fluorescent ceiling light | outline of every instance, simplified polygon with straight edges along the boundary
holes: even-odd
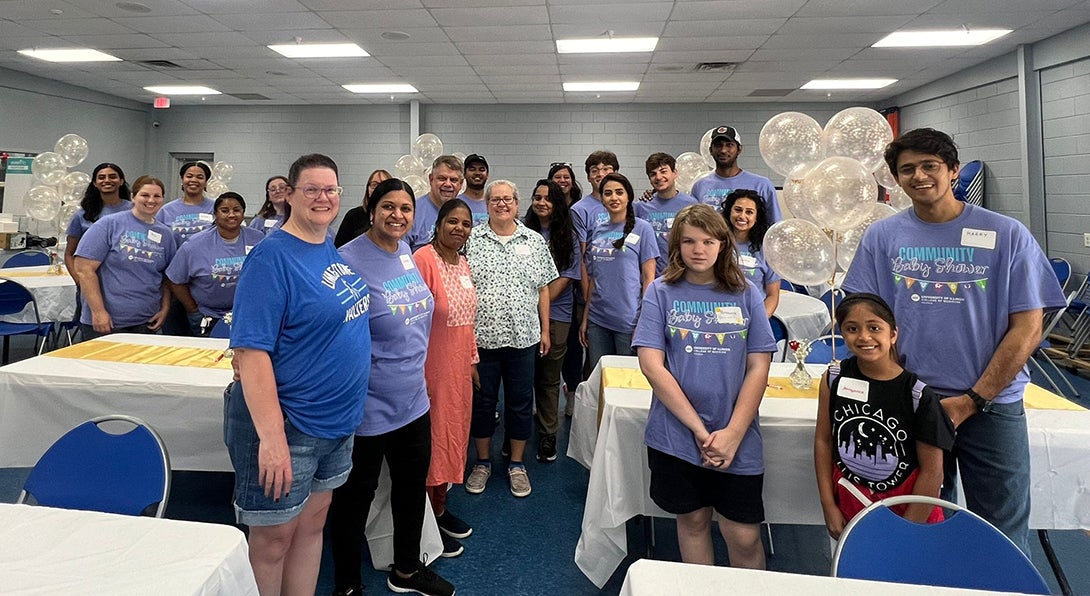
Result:
[[[810,81],[801,87],[801,89],[837,90],[844,89],[877,89],[885,87],[897,81],[897,79],[816,79]]]
[[[312,44],[294,44],[268,45],[267,47],[289,58],[325,58],[348,57],[366,57],[370,55],[355,43],[316,43]]]
[[[650,52],[654,50],[658,41],[658,37],[633,37],[627,38],[619,37],[617,38],[599,38],[561,39],[556,41],[557,50],[559,54],[576,53],[613,53],[636,52]]]
[[[222,93],[212,88],[201,86],[171,85],[164,85],[162,86],[152,86],[144,87],[144,89],[153,93],[164,95],[218,95]]]
[[[415,87],[409,84],[346,84],[341,86],[354,93],[365,94],[385,94],[408,93],[417,93],[418,91]]]
[[[638,90],[640,83],[635,81],[607,81],[603,82],[567,82],[563,83],[563,89],[567,92],[629,91],[634,91]]]
[[[82,48],[66,48],[64,49],[29,49],[19,50],[18,53],[27,56],[51,62],[96,62],[121,61],[120,58],[92,49]]]
[[[891,33],[871,47],[932,47],[971,46],[982,45],[1010,33],[1011,29],[973,29],[964,28],[952,30],[915,31],[902,31]]]

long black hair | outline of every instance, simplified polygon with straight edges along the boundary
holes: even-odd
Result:
[[[740,199],[750,199],[755,203],[756,209],[755,221],[748,234],[748,239],[751,253],[755,253],[761,250],[763,239],[770,225],[767,209],[763,199],[756,191],[748,189],[739,189],[733,191],[726,196],[721,205],[721,212],[733,234],[734,227],[731,221],[730,213],[733,206]]]
[[[615,249],[620,249],[624,246],[624,242],[629,233],[634,229],[636,217],[634,212],[633,201],[635,200],[633,187],[627,177],[617,172],[612,172],[604,177],[599,185],[599,194],[606,183],[611,181],[620,183],[624,189],[627,197],[625,226],[621,237],[614,241],[613,245]]]
[[[127,181],[121,168],[115,164],[106,162],[100,164],[93,169],[91,176],[91,181],[88,185],[80,202],[80,206],[84,212],[84,218],[89,222],[96,222],[101,215],[104,206],[104,202],[100,191],[94,182],[102,169],[111,169],[118,173],[121,180],[121,184],[118,189],[119,198],[124,201],[131,200],[131,193]]]
[[[574,257],[573,228],[569,207],[563,191],[559,185],[553,181],[549,179],[539,179],[534,187],[534,191],[541,186],[548,187],[548,200],[552,207],[552,211],[549,223],[549,249],[558,271],[565,271],[571,266]],[[540,219],[533,209],[532,204],[523,221],[529,229],[541,233],[543,225]]]

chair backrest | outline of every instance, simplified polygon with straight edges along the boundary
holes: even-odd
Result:
[[[1030,560],[1005,536],[985,520],[956,504],[930,497],[910,495],[885,499],[872,504],[853,518],[842,534],[834,555],[833,576],[840,577],[947,587],[1040,594],[1050,594],[1048,586]],[[955,512],[940,523],[922,524],[909,521],[893,513],[888,507],[898,504],[919,502],[939,506]]]
[[[221,318],[213,327],[209,333],[209,337],[216,338],[223,338],[230,339],[230,325],[223,320]]]
[[[1062,290],[1066,290],[1067,285],[1072,273],[1072,269],[1070,264],[1066,259],[1058,257],[1049,259],[1059,282]]]
[[[781,279],[781,290],[792,291],[792,292],[801,293],[808,296],[808,293],[804,287],[793,283],[785,279]]]
[[[25,309],[28,304],[34,304],[36,317],[37,313],[36,303],[33,296],[26,287],[16,281],[0,277],[0,316],[16,314],[20,313]]]
[[[134,515],[141,515],[153,507],[155,516],[162,517],[169,497],[171,470],[166,448],[158,434],[142,420],[131,416],[112,415],[95,418],[77,426],[57,440],[41,457],[28,477],[17,502],[24,503],[30,496],[40,505],[64,508]],[[123,421],[134,427],[121,434],[114,434],[103,429],[101,424]]]
[[[49,254],[43,251],[37,250],[27,250],[15,254],[8,258],[0,268],[7,268],[37,266],[47,266],[51,264],[51,258]]]
[[[955,198],[961,201],[978,206],[983,206],[984,190],[984,163],[978,159],[960,165],[959,174],[953,188]]]
[[[806,363],[827,364],[833,360],[835,347],[835,356],[838,360],[842,360],[846,358],[850,355],[843,337],[839,335],[830,334],[817,337],[811,341],[811,350],[805,360]]]

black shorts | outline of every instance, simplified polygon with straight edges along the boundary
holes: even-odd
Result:
[[[765,520],[763,504],[763,474],[753,475],[738,475],[692,464],[679,458],[648,447],[648,461],[651,472],[650,497],[655,504],[666,512],[676,515],[691,513],[706,507],[711,507],[722,517],[733,522],[745,524],[758,524]]]

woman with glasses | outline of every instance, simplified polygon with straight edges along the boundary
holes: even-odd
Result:
[[[346,244],[366,231],[370,225],[370,219],[367,207],[371,195],[378,184],[393,177],[388,171],[380,169],[372,172],[369,176],[362,204],[347,211],[340,224],[334,242],[338,248]]]
[[[324,155],[313,154],[300,157],[290,167],[286,217],[282,230],[261,240],[247,258],[238,281],[230,341],[240,380],[232,385],[224,398],[225,440],[235,473],[234,504],[237,521],[249,526],[249,558],[261,594],[314,594],[320,567],[324,526],[332,490],[344,482],[352,465],[352,434],[363,418],[363,407],[370,370],[369,289],[327,239],[326,230],[337,214],[340,201],[336,162]]]
[[[256,229],[243,226],[246,202],[239,193],[225,192],[217,198],[214,205],[215,227],[196,234],[180,248],[165,272],[171,283],[171,291],[185,310],[191,334],[195,336],[208,336],[214,326],[232,308],[239,274],[247,256],[255,245],[264,239],[264,235]]]
[[[265,185],[265,200],[258,213],[250,222],[249,227],[259,231],[263,234],[267,234],[281,225],[284,219],[286,200],[290,191],[287,178],[277,175],[269,178]]]

